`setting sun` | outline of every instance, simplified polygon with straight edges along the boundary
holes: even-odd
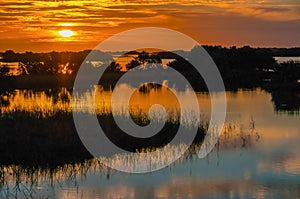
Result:
[[[62,37],[67,37],[65,38],[70,37],[74,35],[74,32],[70,30],[62,30],[58,32]]]

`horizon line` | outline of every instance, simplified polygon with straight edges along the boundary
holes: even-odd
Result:
[[[211,44],[204,44],[199,46],[203,47],[207,46],[211,47],[215,47],[230,48],[234,47],[238,48],[249,47],[255,49],[296,49],[300,48],[300,46],[286,47],[279,47],[273,46],[275,47],[257,46],[253,46],[245,44],[246,45],[221,45],[215,44],[217,45]],[[18,51],[11,49],[1,50],[0,53],[1,54],[7,51],[12,51],[15,53],[24,53],[28,52],[35,53],[44,53],[59,52],[57,53],[67,52],[71,53],[87,51],[100,50],[95,48],[93,49],[84,49],[75,51],[73,50],[65,50],[59,51],[55,50],[47,51],[34,51],[28,50],[22,51]],[[180,51],[184,51],[188,52],[192,50],[192,48],[188,50],[180,49],[178,49],[170,51],[168,52]],[[126,52],[122,50],[121,50],[119,51],[101,51],[104,52],[109,53]],[[137,51],[140,49],[135,49],[131,51]],[[193,49],[195,47],[194,45]],[[162,49],[161,49],[162,51],[164,50]]]

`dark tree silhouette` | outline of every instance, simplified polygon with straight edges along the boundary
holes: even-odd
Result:
[[[299,48],[293,48],[289,49],[281,48],[253,48],[246,46],[240,48],[233,46],[229,48],[220,46],[203,46],[215,62],[222,76],[226,89],[232,90],[240,88],[252,88],[260,86],[269,90],[284,89],[297,90],[299,86],[299,64],[292,63],[277,64],[273,56],[300,55]],[[99,67],[103,65],[109,65],[105,72],[118,73],[117,78],[124,72],[121,63],[118,63],[118,59],[114,61],[112,56],[98,50],[88,50],[77,52],[60,52],[38,53],[29,52],[21,53],[16,53],[10,49],[0,54],[3,62],[19,62],[19,71],[21,75],[53,75],[62,74],[75,75],[82,64],[86,67],[92,67],[91,70],[97,72]],[[163,59],[172,59],[175,60],[167,65],[182,73],[189,80],[193,87],[201,89],[205,87],[204,82],[200,75],[188,61],[191,56],[198,53],[200,46],[196,46],[190,51],[176,51],[175,53],[162,51],[153,52],[142,51],[143,52],[133,51],[125,55],[134,59],[126,64],[126,71],[139,66],[144,69],[159,67]],[[2,67],[0,76],[4,76],[8,74],[8,70]],[[110,81],[111,76],[104,81]],[[186,58],[178,56],[181,55]]]
[[[143,52],[139,52],[137,57],[133,60],[130,63],[126,64],[126,70],[129,70],[139,66],[143,66],[145,67],[146,65],[157,66],[162,63],[162,61],[160,57],[158,56],[157,52],[151,54],[145,51],[141,51]]]
[[[120,72],[122,68],[122,66],[118,63],[117,63],[114,61],[107,67],[106,71],[115,72]]]
[[[2,54],[2,61],[7,62],[15,62],[19,61],[19,58],[20,54],[16,54],[13,50],[8,50],[3,53]]]
[[[300,82],[299,84],[300,76],[300,63],[296,63],[296,62],[291,61],[289,62],[283,63],[276,65],[275,70],[271,77],[271,81],[270,84],[268,88],[272,91],[276,91],[280,90],[284,91],[291,90],[296,90],[300,91]]]
[[[8,75],[10,71],[9,67],[6,65],[2,65],[4,66],[0,66],[0,77],[3,77]]]

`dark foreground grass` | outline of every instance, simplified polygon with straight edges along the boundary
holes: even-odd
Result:
[[[71,183],[78,187],[77,180],[83,178],[89,174],[99,174],[99,177],[103,177],[108,179],[117,172],[103,165],[101,161],[91,156],[82,144],[76,132],[71,113],[67,112],[57,112],[53,115],[44,118],[41,114],[35,114],[19,111],[0,116],[0,198],[48,198],[45,192],[39,191],[39,187],[48,186],[50,187],[58,185],[63,186],[63,183]],[[156,146],[164,145],[166,141],[171,138],[173,134],[168,132],[176,130],[179,124],[176,120],[167,120],[163,132],[160,137],[147,142],[148,146],[151,150],[142,150],[143,145],[137,142],[133,142],[119,135],[119,130],[115,128],[114,122],[109,114],[98,115],[99,122],[110,139],[116,139],[116,144],[122,146],[122,143],[131,146],[130,150],[140,149],[140,152],[154,150]],[[251,144],[251,137],[254,131],[254,123],[253,128],[249,134],[245,135],[240,132],[240,128],[230,125],[225,128],[224,136],[216,145],[218,150],[221,145],[232,147],[240,144],[242,148]],[[207,127],[207,122],[199,125],[198,131],[193,143],[185,154],[173,164],[182,161],[192,161],[197,158],[197,154],[204,138]],[[141,125],[145,125],[150,121],[143,115],[133,117],[134,121]],[[171,150],[166,155],[171,155],[175,152]],[[234,141],[230,142],[231,138]]]
[[[1,114],[0,120],[0,198],[48,198],[47,193],[39,190],[38,187],[42,186],[52,186],[63,183],[76,183],[78,177],[83,177],[90,173],[100,172],[107,179],[114,171],[104,165],[100,159],[93,158],[81,142],[74,125],[72,113],[68,112],[58,111],[48,116],[38,112],[34,114],[22,111],[14,111],[16,112]],[[111,114],[98,115],[98,119],[106,134],[117,145],[130,151],[134,151],[138,153],[148,152],[154,150],[158,147],[165,145],[174,134],[173,130],[177,129],[179,123],[171,120],[167,121],[160,135],[143,143],[138,140],[129,139],[120,132],[112,118]],[[197,143],[201,144],[205,134],[205,129],[199,126],[198,131],[193,147]],[[146,125],[149,121],[143,116],[134,116],[134,121],[141,125]],[[190,148],[191,152],[195,148]],[[147,148],[147,150],[142,149]]]
[[[77,133],[72,116],[71,112],[57,112],[53,115],[45,117],[38,113],[34,114],[20,111],[1,115],[0,120],[0,165],[19,165],[30,166],[54,167],[71,163],[81,162],[93,158],[83,145]],[[175,121],[167,121],[158,135],[144,141],[126,136],[116,125],[111,114],[98,115],[98,119],[107,137],[115,144],[124,149],[135,152],[147,148],[156,148],[166,145],[176,134],[176,130],[178,129],[179,123]],[[201,143],[205,135],[205,128],[200,126],[197,133],[194,143]],[[143,125],[144,120],[137,120],[135,117],[135,121],[139,121],[139,124]],[[190,127],[186,127],[187,132]]]
[[[0,134],[1,137],[0,142],[0,164],[5,165],[15,164],[33,166],[37,166],[54,167],[62,164],[81,161],[91,158],[91,156],[82,144],[78,136],[70,113],[60,112],[55,113],[55,115],[47,117],[42,117],[38,114],[33,116],[32,114],[25,112],[18,112],[2,115],[0,119],[0,127],[1,125]]]

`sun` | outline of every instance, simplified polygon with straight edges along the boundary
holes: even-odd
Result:
[[[62,30],[58,32],[60,36],[61,35],[63,37],[68,38],[66,37],[70,37],[74,35],[74,32],[70,30]]]

